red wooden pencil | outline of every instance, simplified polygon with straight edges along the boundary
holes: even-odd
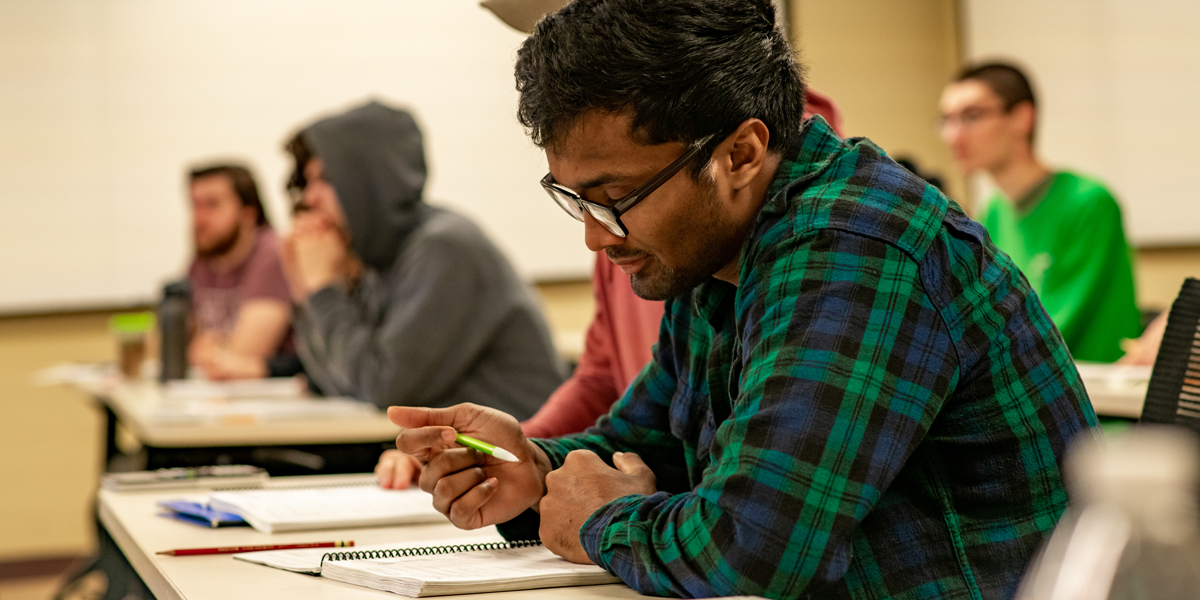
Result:
[[[354,547],[354,541],[332,541],[330,542],[323,542],[245,546],[179,549],[160,551],[155,554],[177,556],[223,554],[277,550],[313,548],[342,547]]]

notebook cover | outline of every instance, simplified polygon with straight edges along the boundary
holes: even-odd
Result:
[[[173,501],[159,501],[157,505],[170,511],[162,515],[182,521],[213,528],[228,526],[248,526],[247,522],[238,515],[209,508],[208,506],[196,502],[180,500]]]

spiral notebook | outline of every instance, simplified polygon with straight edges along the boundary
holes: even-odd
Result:
[[[419,523],[444,522],[446,518],[433,508],[431,495],[419,490],[382,490],[373,481],[364,484],[302,488],[272,488],[214,492],[209,496],[208,505],[213,509],[239,515],[257,530],[266,533],[307,530],[396,525]]]
[[[410,597],[420,597],[618,583],[619,579],[598,566],[572,563],[554,554],[538,541],[516,541],[328,553],[323,556],[321,577]]]
[[[418,597],[616,583],[620,580],[596,565],[579,565],[562,559],[540,545],[540,541],[489,541],[483,537],[445,540],[443,545],[394,544],[359,548],[352,552],[330,552],[312,549],[235,554],[235,559],[296,572],[317,575],[330,579],[410,597]]]

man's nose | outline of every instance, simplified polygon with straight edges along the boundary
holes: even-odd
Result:
[[[601,224],[586,211],[584,211],[585,239],[585,243],[589,249],[594,252],[598,252],[607,247],[620,245],[624,243],[625,238],[614,234]]]
[[[940,136],[943,142],[947,145],[952,145],[956,143],[961,136],[963,129],[961,122],[957,119],[947,119],[940,129]]]

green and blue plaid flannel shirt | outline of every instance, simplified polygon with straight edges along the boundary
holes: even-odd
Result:
[[[773,597],[1010,599],[1026,566],[1067,505],[1060,465],[1069,442],[1097,421],[1065,345],[1019,270],[952,201],[898,165],[868,140],[839,140],[821,119],[813,119],[784,157],[741,259],[738,287],[713,280],[668,303],[654,358],[608,415],[583,434],[538,442],[557,467],[571,450],[590,449],[611,462],[612,451],[637,452],[657,476],[658,494],[618,498],[594,513],[581,529],[581,541],[589,556],[643,594],[690,596],[752,594]],[[501,525],[506,535],[531,526]]]

